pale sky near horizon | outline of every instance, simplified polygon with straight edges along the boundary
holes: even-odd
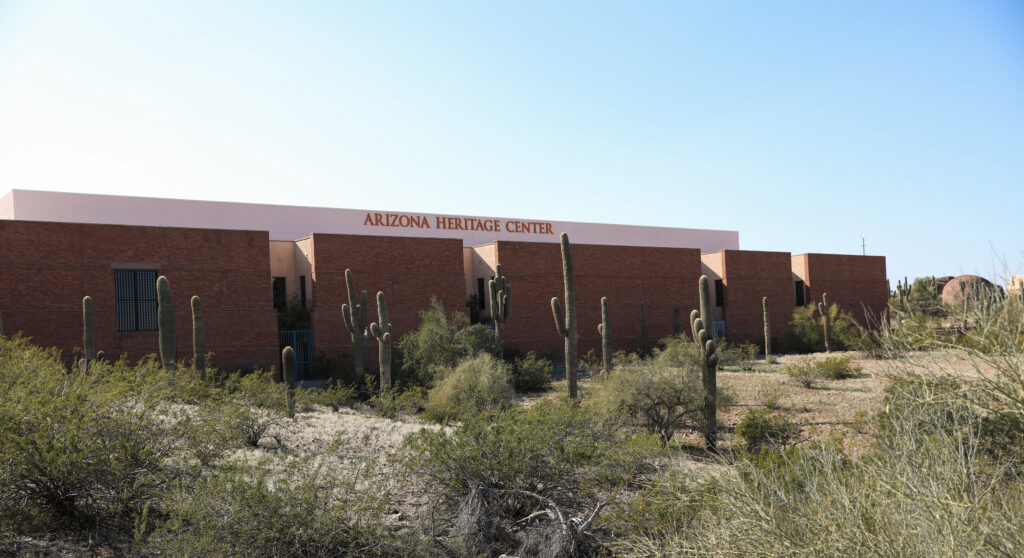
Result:
[[[738,230],[742,249],[860,254],[863,233],[869,254],[886,255],[889,277],[959,274],[1024,274],[1024,4],[1018,0],[958,2],[283,2],[127,1],[77,2],[0,0],[0,194],[14,188],[130,195]]]

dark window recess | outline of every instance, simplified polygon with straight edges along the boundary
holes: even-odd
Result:
[[[715,290],[715,307],[721,307],[724,305],[725,295],[725,290],[724,285],[722,280],[715,280],[714,286]]]
[[[300,300],[301,306],[304,310],[307,306],[306,278],[304,275],[303,275],[299,277]]]
[[[115,296],[118,332],[158,331],[156,283],[157,277],[157,270],[115,270]]]
[[[805,286],[803,281],[794,281],[795,293],[795,306],[799,307],[805,305]]]
[[[279,312],[285,311],[287,305],[286,277],[273,277],[272,289],[273,295],[273,308]]]
[[[486,292],[486,287],[484,278],[480,277],[482,278],[477,278],[477,289],[478,307],[482,310],[486,308],[486,302],[488,295]]]

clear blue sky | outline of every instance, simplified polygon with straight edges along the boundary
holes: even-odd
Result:
[[[869,254],[887,255],[889,277],[975,272],[988,276],[1005,261],[1011,273],[1024,273],[1024,1],[904,2],[358,2],[13,2],[0,0],[0,191],[18,188],[739,230],[742,249],[859,253],[864,232]]]

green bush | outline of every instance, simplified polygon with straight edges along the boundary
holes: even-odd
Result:
[[[692,338],[683,336],[665,338],[659,343],[659,347],[655,349],[652,361],[661,366],[684,368],[700,364],[702,360],[702,352]]]
[[[226,466],[215,474],[203,477],[194,483],[180,484],[170,496],[163,511],[165,519],[153,526],[140,525],[137,529],[148,551],[170,556],[218,557],[223,556],[278,556],[282,557],[353,556],[382,557],[389,556],[418,556],[424,553],[425,542],[411,532],[396,532],[386,527],[383,518],[387,499],[378,486],[361,486],[356,483],[357,475],[343,477],[302,461],[291,466],[286,474],[272,474],[272,468],[265,464],[244,465],[239,463]]]
[[[670,486],[658,488],[686,503],[686,529],[669,529],[679,523],[680,514],[636,514],[631,534],[618,539],[614,554],[635,556],[980,556],[1012,556],[1024,545],[1024,483],[1006,462],[994,460],[982,451],[981,419],[957,383],[920,377],[898,382],[886,393],[890,411],[879,414],[881,422],[869,451],[857,456],[848,455],[837,443],[826,441],[778,452],[762,453],[736,463],[737,474],[719,474],[707,479],[686,475],[663,477]]]
[[[784,417],[764,408],[751,409],[735,427],[734,434],[744,442],[744,449],[748,452],[753,453],[764,447],[770,447],[781,448],[787,446],[793,438],[799,434],[800,430],[798,426]]]
[[[450,317],[446,315],[442,302],[435,297],[431,297],[430,309],[419,312],[421,322],[417,329],[402,336],[398,343],[398,351],[402,356],[402,374],[396,376],[395,381],[412,385],[428,387],[433,385],[436,376],[442,375],[446,371],[454,368],[460,361],[483,352],[493,352],[493,332],[487,326],[480,324],[469,326],[465,313],[455,312]]]
[[[695,363],[691,362],[680,368],[672,368],[658,364],[656,361],[619,368],[600,382],[589,404],[604,413],[621,418],[660,436],[665,443],[671,440],[676,431],[688,425],[696,425],[701,419],[703,411],[704,390],[701,377],[701,368]],[[727,407],[734,400],[728,391],[719,387],[718,394],[719,408]]]
[[[376,393],[368,402],[378,417],[393,418],[403,414],[414,414],[422,411],[425,407],[427,399],[427,392],[423,387],[416,386],[401,390],[392,390]]]
[[[516,359],[512,362],[512,383],[516,392],[535,392],[547,390],[551,386],[553,365],[550,360],[540,357],[531,350],[525,357]]]
[[[810,388],[819,380],[839,380],[853,377],[860,373],[861,368],[850,364],[853,357],[835,355],[820,358],[810,357],[802,357],[784,367],[788,375],[806,388]]]
[[[715,352],[719,355],[719,366],[737,367],[745,371],[753,370],[758,361],[757,357],[761,349],[756,345],[750,343],[736,344],[729,343],[725,340],[721,340]]]
[[[0,352],[0,460],[0,531],[24,532],[39,529],[52,530],[55,525],[65,524],[118,527],[129,524],[178,472],[167,458],[179,448],[180,432],[160,421],[161,397],[167,395],[166,376],[153,365],[125,370],[123,362],[108,366],[109,374],[92,373],[85,375],[64,370],[58,351],[38,349],[19,339],[7,340]],[[137,377],[135,384],[126,384],[123,379]]]
[[[598,494],[615,488],[633,477],[645,461],[660,446],[654,437],[622,434],[617,422],[591,408],[582,407],[571,401],[543,400],[528,408],[515,407],[501,412],[468,417],[452,429],[423,429],[405,439],[408,452],[402,457],[403,469],[416,482],[424,483],[437,502],[449,510],[454,509],[469,490],[459,466],[473,479],[495,489],[516,489],[536,492],[574,510],[593,505]],[[506,512],[514,514],[536,510],[536,501],[510,496],[502,501]]]
[[[816,306],[808,305],[795,308],[790,323],[792,330],[783,339],[781,352],[794,353],[824,352],[825,348],[824,341],[824,334],[821,317]],[[872,341],[856,324],[850,314],[832,303],[829,307],[831,346],[832,350],[842,351],[866,348]]]
[[[496,410],[508,406],[515,396],[511,383],[511,376],[508,365],[499,361],[489,354],[483,353],[460,363],[455,369],[446,373],[436,386],[429,391],[424,415],[433,420],[442,421],[447,419],[464,417],[485,410]]]

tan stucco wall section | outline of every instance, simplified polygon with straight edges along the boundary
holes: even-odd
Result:
[[[467,266],[467,298],[473,294],[477,294],[477,278],[483,278],[485,282],[484,308],[481,312],[482,317],[490,317],[490,306],[489,295],[486,290],[486,286],[489,281],[496,273],[496,263],[497,255],[495,242],[471,247],[470,260]]]

